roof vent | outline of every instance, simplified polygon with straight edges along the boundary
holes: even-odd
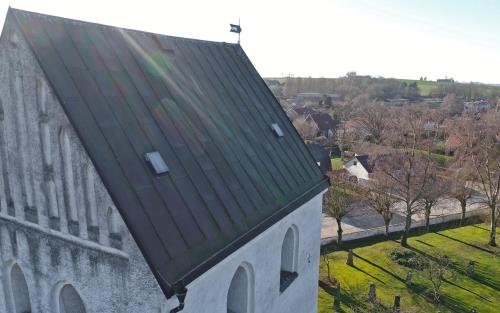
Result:
[[[271,128],[272,128],[274,132],[277,137],[283,137],[284,135],[283,131],[281,129],[277,123],[273,123],[271,126]]]
[[[15,48],[17,47],[19,43],[19,39],[18,34],[14,31],[13,30],[10,36],[10,42],[11,46]]]
[[[167,165],[163,159],[160,153],[156,151],[152,152],[150,152],[145,154],[145,159],[150,165],[156,174],[159,175],[163,174],[169,171],[169,169]]]

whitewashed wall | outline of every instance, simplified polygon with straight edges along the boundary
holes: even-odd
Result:
[[[352,159],[344,165],[344,167],[351,175],[355,176],[360,180],[369,180],[369,174],[367,171],[361,164],[357,159]]]
[[[137,246],[127,229],[60,104],[52,93],[42,71],[23,38],[8,22],[4,28],[0,42],[0,267],[0,313],[14,313],[12,299],[19,290],[14,290],[10,278],[11,268],[15,263],[21,268],[28,287],[32,313],[58,312],[58,291],[66,284],[72,285],[82,299],[85,306],[85,313],[159,313],[166,301]]]

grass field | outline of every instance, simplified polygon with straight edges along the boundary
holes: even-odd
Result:
[[[331,164],[332,170],[338,170],[343,168],[343,163],[342,158],[338,157],[339,158],[332,158],[331,160]]]
[[[449,159],[450,161],[452,157],[445,155],[441,154],[431,153],[431,159],[435,162],[437,166],[441,167],[445,167],[447,166]]]
[[[484,225],[475,225],[431,233],[409,238],[410,249],[422,256],[428,258],[434,256],[439,252],[447,255],[452,263],[450,273],[446,275],[442,290],[442,304],[436,306],[430,302],[428,295],[431,285],[424,271],[413,270],[398,264],[390,258],[389,253],[395,249],[403,250],[397,241],[388,241],[354,249],[354,267],[346,265],[347,251],[332,252],[330,255],[333,274],[340,282],[342,287],[342,312],[388,312],[390,311],[371,311],[367,305],[367,296],[370,282],[374,282],[377,286],[377,296],[381,303],[388,307],[392,306],[395,294],[401,296],[402,312],[443,312],[469,312],[471,308],[475,308],[478,313],[500,312],[500,249],[490,247],[485,245],[488,235],[488,228]],[[319,289],[319,313],[334,312],[332,308],[333,298],[333,288],[323,285]],[[472,260],[476,262],[476,275],[470,279],[466,274],[467,263]],[[414,274],[412,287],[407,287],[404,282],[406,275],[410,269]],[[322,259],[320,275],[321,280],[326,281],[326,266]],[[359,307],[358,311],[353,310],[352,307]]]

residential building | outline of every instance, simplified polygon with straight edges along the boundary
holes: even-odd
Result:
[[[301,108],[294,108],[294,111],[299,115],[303,116],[307,120],[312,120],[317,126],[317,136],[324,136],[328,138],[334,136],[335,129],[337,124],[330,114],[322,112],[317,111],[308,107],[303,107]]]
[[[368,155],[355,155],[355,157],[349,161],[344,164],[344,168],[352,175],[355,176],[360,184],[366,184],[370,178],[370,174],[372,174],[374,169],[373,164],[371,164],[370,159]]]
[[[454,83],[454,79],[452,78],[446,78],[442,79],[437,79],[437,83],[446,84],[450,84]]]
[[[464,102],[464,111],[468,113],[473,113],[484,112],[491,108],[491,106],[489,102],[485,100],[479,100],[477,101],[472,101]]]

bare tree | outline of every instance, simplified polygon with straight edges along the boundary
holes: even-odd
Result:
[[[361,199],[367,206],[375,211],[380,214],[383,219],[385,227],[385,234],[387,241],[389,238],[389,231],[390,223],[392,219],[394,213],[395,205],[397,201],[392,195],[392,189],[390,184],[383,180],[383,177],[379,176],[378,179],[373,178],[369,181],[367,186],[361,187],[357,194],[360,195]]]
[[[500,112],[490,112],[478,118],[464,118],[456,123],[458,130],[466,144],[461,148],[460,155],[463,165],[471,168],[474,174],[475,185],[484,195],[482,203],[490,209],[490,233],[488,245],[492,246],[496,246],[496,229],[500,216]]]
[[[438,255],[434,260],[430,260],[426,269],[426,272],[430,282],[431,282],[432,288],[433,297],[436,303],[439,303],[441,299],[441,288],[443,283],[446,278],[446,276],[449,272],[450,261],[446,255]]]
[[[376,162],[375,175],[386,181],[391,185],[392,191],[391,195],[404,206],[402,213],[405,215],[405,227],[401,239],[401,246],[407,246],[407,240],[411,228],[412,218],[415,213],[420,209],[418,203],[422,198],[429,181],[429,172],[432,162],[429,156],[430,145],[425,138],[423,126],[424,120],[420,112],[412,109],[406,109],[401,112],[399,119],[392,124],[390,133],[386,140],[394,147],[391,153],[380,156]],[[422,150],[427,147],[427,152]]]
[[[352,202],[352,188],[348,188],[353,185],[348,180],[344,171],[336,171],[330,176],[331,185],[330,187],[324,196],[324,206],[328,212],[337,222],[337,245],[340,249],[342,242],[342,237],[343,231],[341,222],[344,216],[348,213],[350,205]]]
[[[425,228],[427,232],[430,230],[430,216],[432,212],[432,208],[438,203],[441,197],[445,194],[445,190],[443,180],[437,176],[435,166],[429,166],[428,182],[423,189],[422,197],[419,201],[419,205],[423,208],[424,212],[425,220]]]
[[[324,262],[326,266],[327,272],[327,278],[329,282],[329,283],[333,285],[335,282],[335,278],[332,278],[331,271],[332,263],[328,253],[327,249],[325,249],[321,251],[321,254]]]
[[[464,102],[460,99],[453,93],[451,93],[446,95],[443,99],[442,107],[448,114],[453,115],[459,115],[463,112],[464,108]]]
[[[349,122],[352,116],[352,105],[345,105],[343,106],[339,106],[332,110],[333,115],[335,119],[339,121],[338,125],[335,131],[335,135],[336,141],[341,153],[341,157],[343,158],[345,149],[353,140],[353,135],[348,126],[350,122]]]
[[[362,135],[369,137],[372,142],[376,143],[380,143],[390,120],[390,113],[389,108],[380,103],[371,103],[371,104],[361,107],[354,121]]]
[[[462,225],[465,220],[466,216],[467,204],[472,197],[474,191],[467,186],[467,182],[470,178],[470,174],[467,174],[467,169],[458,169],[449,175],[448,179],[449,189],[449,195],[460,203],[461,211],[461,217],[460,224]]]

